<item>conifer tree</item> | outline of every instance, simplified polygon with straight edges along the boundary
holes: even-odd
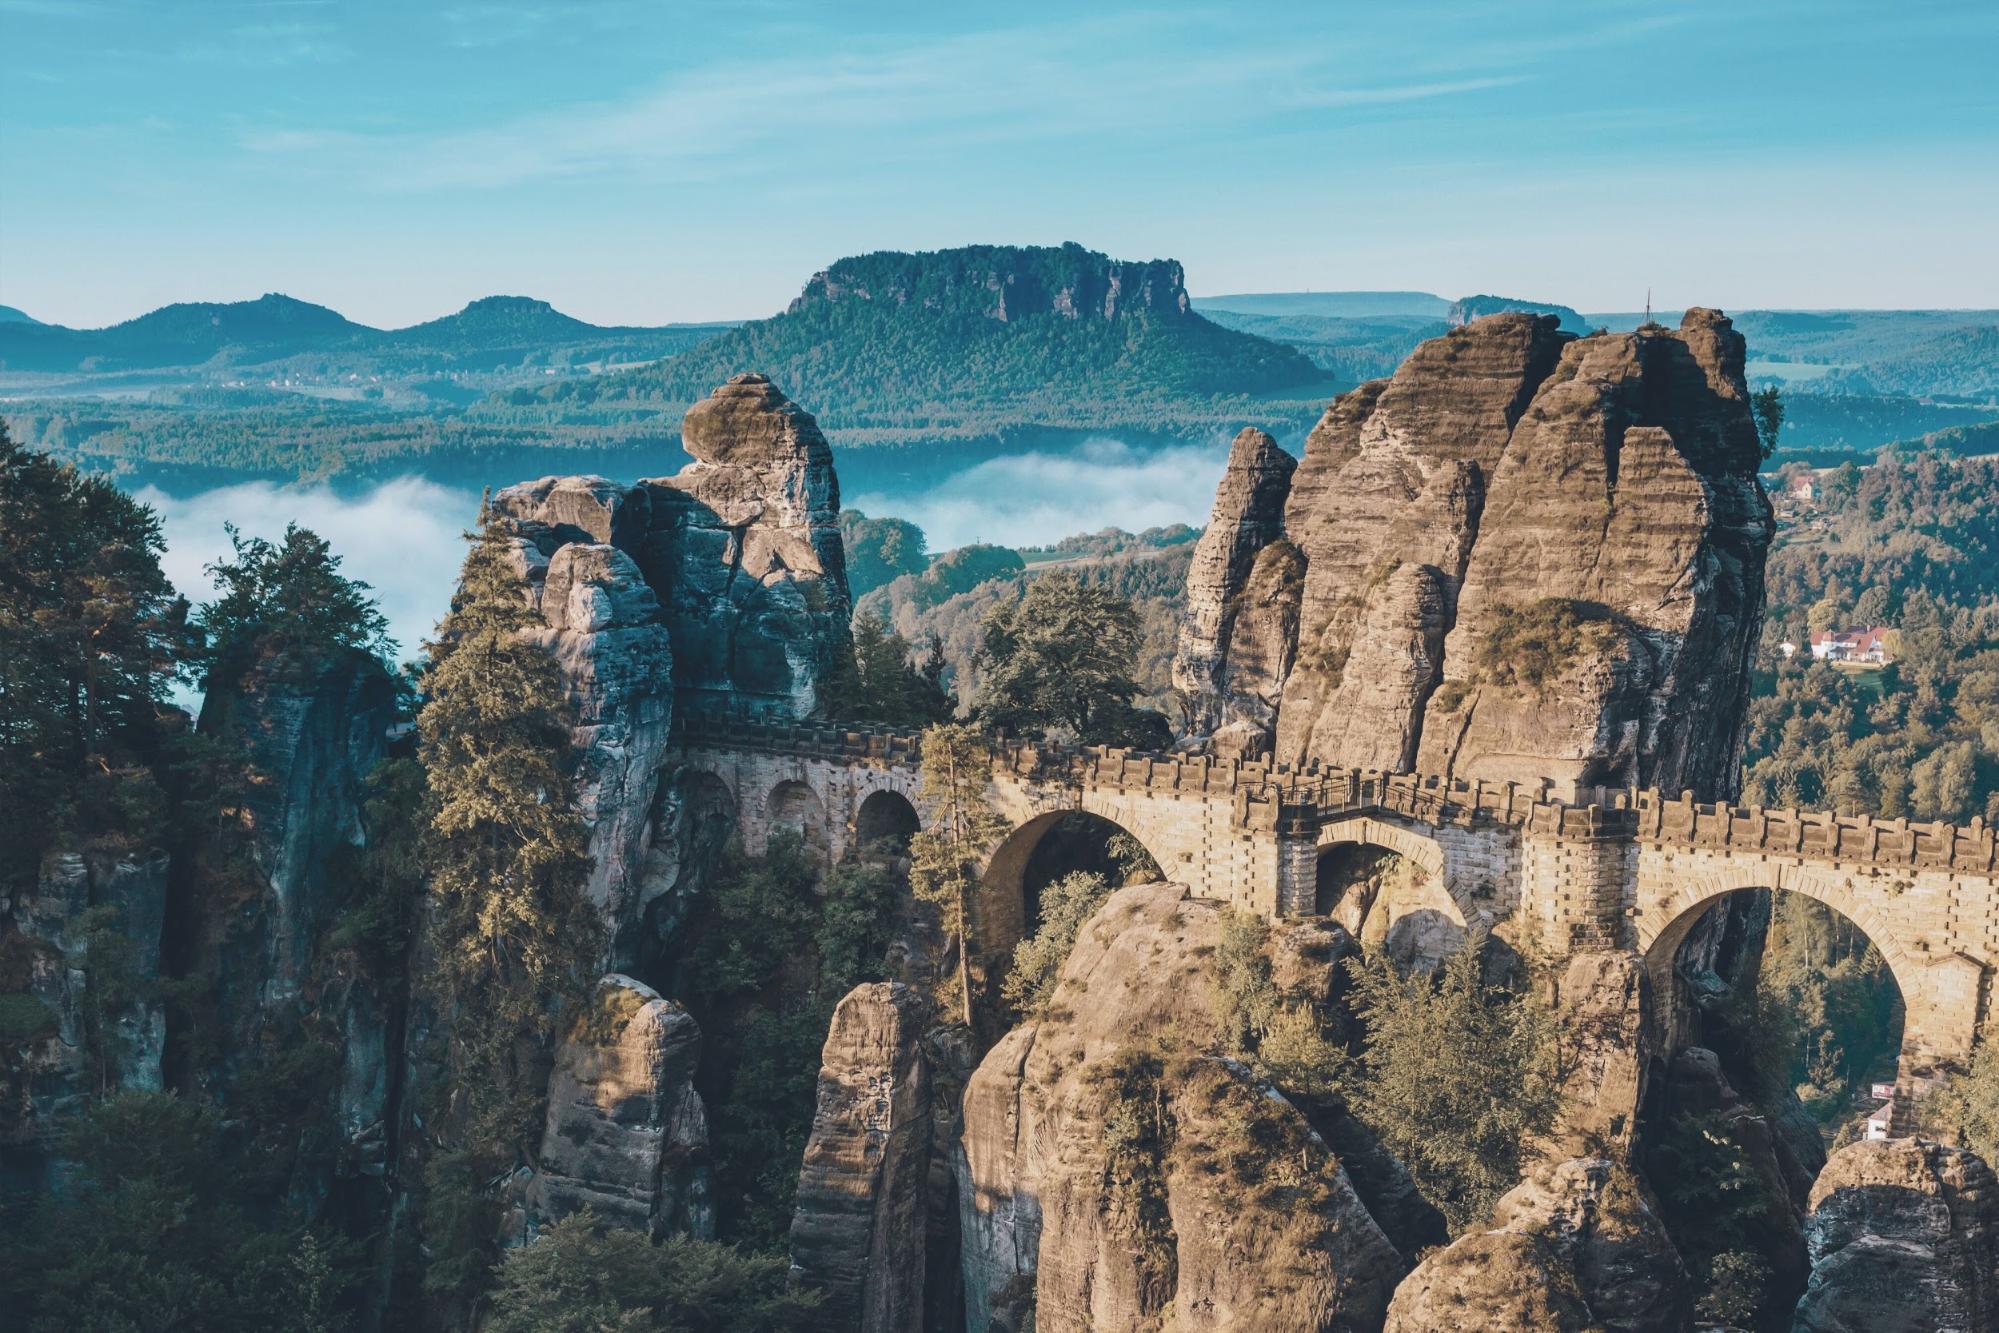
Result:
[[[538,1125],[539,1076],[535,1052],[545,1053],[567,1002],[580,994],[598,954],[600,928],[583,888],[587,865],[585,830],[570,801],[570,716],[557,666],[524,632],[539,625],[509,560],[508,537],[484,514],[452,608],[441,624],[424,684],[426,703],[419,717],[420,751],[430,790],[428,836],[436,965],[429,980],[441,1022],[449,1033],[454,1103],[466,1144],[497,1160]]]
[[[957,979],[962,1020],[970,1025],[974,1017],[969,955],[976,926],[974,902],[981,860],[1006,831],[1006,823],[986,800],[992,757],[982,733],[967,724],[939,724],[924,732],[920,763],[920,795],[926,809],[925,827],[911,838],[911,886],[920,898],[938,905],[945,931],[958,939]]]

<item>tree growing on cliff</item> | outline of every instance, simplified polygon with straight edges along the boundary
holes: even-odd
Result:
[[[911,838],[911,886],[920,898],[937,906],[946,932],[957,937],[957,983],[960,1018],[969,1025],[974,1019],[970,953],[977,930],[976,898],[981,860],[1006,831],[1006,823],[987,802],[992,754],[978,729],[966,724],[939,724],[925,732],[921,746],[920,795],[926,814],[923,829]]]
[[[878,612],[862,611],[852,622],[852,658],[841,662],[823,691],[826,715],[836,719],[914,728],[948,720],[957,707],[943,679],[944,660],[934,637],[924,658],[918,662],[911,645],[901,634],[890,631]]]
[[[1170,729],[1162,715],[1133,706],[1140,687],[1133,676],[1141,647],[1141,622],[1131,602],[1102,586],[1084,582],[1068,571],[1056,571],[1031,581],[1019,602],[997,604],[985,617],[974,661],[982,683],[976,713],[986,725],[1038,739],[1062,733],[1084,743],[1163,749],[1171,740]]]
[[[1759,439],[1762,458],[1767,460],[1774,454],[1785,417],[1785,406],[1781,389],[1777,384],[1773,383],[1751,393],[1750,402],[1751,411]]]
[[[43,852],[60,838],[110,836],[141,846],[164,834],[157,817],[165,807],[150,770],[164,737],[161,720],[165,690],[187,645],[186,610],[159,566],[163,543],[157,516],[110,484],[14,444],[0,426],[0,883],[33,875]]]
[[[214,682],[237,679],[253,668],[287,679],[311,673],[336,652],[355,649],[388,659],[396,649],[367,583],[345,577],[327,541],[310,530],[289,523],[281,543],[246,537],[233,524],[225,526],[234,556],[205,566],[218,591],[217,599],[200,607],[193,619],[207,640],[199,661],[211,689]]]
[[[1468,947],[1451,956],[1435,973],[1402,975],[1385,957],[1349,959],[1354,1011],[1365,1027],[1359,1077],[1350,1081],[1352,1105],[1390,1151],[1406,1163],[1425,1197],[1444,1214],[1455,1235],[1484,1218],[1501,1194],[1518,1182],[1526,1137],[1549,1124],[1557,1106],[1554,1023],[1547,1006],[1533,994],[1489,986],[1483,979],[1480,949]]]
[[[678,1238],[656,1245],[641,1232],[603,1227],[587,1210],[555,1224],[533,1243],[509,1251],[500,1265],[488,1333],[744,1333],[782,1333],[806,1325],[818,1302],[814,1294],[787,1289],[787,1263],[781,1255],[743,1253],[727,1245]]]
[[[438,1117],[458,1143],[495,1171],[509,1167],[538,1125],[546,1052],[568,1004],[581,993],[599,953],[600,926],[583,888],[588,865],[584,829],[570,801],[570,717],[557,667],[523,632],[538,625],[509,561],[508,538],[486,515],[463,568],[460,588],[432,646],[418,726],[430,797],[426,834],[435,965],[424,979],[444,1032],[450,1081],[448,1113]]]

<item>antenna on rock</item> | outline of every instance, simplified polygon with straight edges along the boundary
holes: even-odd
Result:
[[[1648,286],[1645,308],[1645,312],[1643,324],[1648,327],[1652,322],[1652,292]]]

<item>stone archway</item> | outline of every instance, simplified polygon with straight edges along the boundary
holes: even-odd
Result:
[[[1431,971],[1470,942],[1474,923],[1484,924],[1482,916],[1468,912],[1450,891],[1443,850],[1434,840],[1385,821],[1365,817],[1329,826],[1321,835],[1314,874],[1313,912],[1336,919],[1371,953],[1381,952],[1404,970]]]
[[[1725,995],[1708,969],[1722,970],[1704,955],[1720,951],[1728,935],[1754,931],[1756,955],[1754,970],[1759,986],[1769,977],[1779,916],[1787,908],[1810,901],[1827,909],[1822,916],[1836,932],[1843,928],[1877,951],[1900,1010],[1899,1030],[1891,1038],[1893,1080],[1899,1083],[1912,1073],[1912,1063],[1928,1067],[1933,1059],[1910,1060],[1917,1053],[1935,1054],[1930,1038],[1937,1026],[1933,997],[1924,987],[1925,971],[1906,956],[1888,923],[1866,903],[1857,901],[1840,883],[1787,865],[1784,875],[1767,866],[1700,876],[1662,928],[1656,918],[1640,919],[1637,944],[1649,976],[1654,1002],[1653,1041],[1667,1056],[1690,1044],[1715,1044],[1712,1020],[1701,1015],[1714,1009],[1711,995]],[[1744,928],[1740,910],[1733,920],[1715,915],[1738,903],[1759,914]],[[1751,895],[1768,895],[1768,905],[1757,907]],[[1786,928],[1797,929],[1801,919],[1793,912]],[[1804,1039],[1815,1040],[1821,1034],[1808,1029]],[[1717,1030],[1726,1035],[1730,1025],[1724,1021]]]
[[[823,865],[829,860],[831,852],[829,820],[824,802],[808,783],[798,778],[779,782],[767,797],[764,806],[766,829],[770,832],[787,830],[798,834],[807,851]]]
[[[912,838],[921,828],[920,816],[911,801],[899,792],[884,788],[869,793],[861,802],[855,814],[853,834],[854,846],[861,848],[884,842],[892,844],[900,851],[906,851]]]
[[[988,858],[969,922],[975,976],[989,987],[996,987],[1017,944],[1037,927],[1040,890],[1060,876],[1076,869],[1105,874],[1114,885],[1118,882],[1116,857],[1109,840],[1122,834],[1152,857],[1152,852],[1121,823],[1101,814],[1075,809],[1059,809],[1036,814],[1001,840]]]

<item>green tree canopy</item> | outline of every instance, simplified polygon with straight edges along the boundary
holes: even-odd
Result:
[[[554,660],[522,633],[538,624],[508,559],[508,537],[487,515],[473,541],[452,609],[439,626],[417,725],[430,794],[427,835],[434,962],[422,978],[445,1035],[455,1114],[437,1123],[461,1154],[448,1174],[433,1173],[425,1214],[434,1273],[455,1275],[457,1297],[484,1271],[485,1244],[478,1226],[449,1226],[455,1241],[480,1245],[478,1254],[454,1254],[434,1230],[481,1209],[466,1194],[480,1178],[511,1165],[539,1131],[545,1051],[597,965],[602,927],[583,889],[588,866],[584,828],[570,801],[570,711]]]
[[[924,733],[920,762],[920,794],[925,813],[924,828],[911,838],[911,885],[918,897],[937,906],[945,932],[958,937],[958,1002],[961,1020],[970,1024],[975,1016],[970,954],[976,934],[973,906],[982,859],[1006,832],[1006,821],[988,804],[987,789],[990,782],[991,752],[977,728],[964,724],[939,724]]]
[[[286,678],[308,676],[340,650],[359,650],[387,659],[393,655],[396,646],[387,636],[387,623],[370,594],[369,585],[340,574],[341,561],[324,539],[308,529],[289,523],[281,543],[245,536],[232,524],[226,526],[234,556],[206,566],[218,589],[217,599],[200,607],[193,620],[208,638],[202,662],[210,683],[238,679],[251,670]]]
[[[1032,580],[1019,602],[996,605],[985,617],[975,661],[983,681],[976,714],[987,725],[1035,738],[1066,735],[1083,743],[1162,748],[1172,740],[1163,716],[1133,706],[1140,687],[1133,677],[1141,646],[1140,620],[1130,601],[1064,570]]]
[[[187,646],[186,609],[161,570],[162,539],[157,516],[110,484],[15,445],[0,426],[0,882],[33,874],[43,851],[60,837],[113,834],[141,844],[160,833],[151,820],[133,818],[144,808],[161,806],[147,770],[161,742],[161,704]]]
[[[719,1243],[675,1239],[656,1245],[640,1232],[602,1228],[587,1210],[552,1226],[533,1243],[509,1251],[501,1265],[486,1330],[495,1333],[785,1333],[803,1326],[818,1303],[812,1296],[787,1289],[788,1262],[780,1255],[745,1253]]]
[[[955,700],[943,680],[945,665],[941,645],[933,636],[922,659],[916,661],[913,648],[902,635],[890,631],[880,615],[872,610],[859,612],[852,625],[852,659],[843,662],[824,690],[824,710],[829,717],[845,721],[872,722],[895,727],[918,728],[948,719],[955,710]]]
[[[894,517],[872,518],[858,510],[844,509],[839,516],[850,593],[856,599],[904,574],[921,574],[929,564],[925,535],[916,524]]]

